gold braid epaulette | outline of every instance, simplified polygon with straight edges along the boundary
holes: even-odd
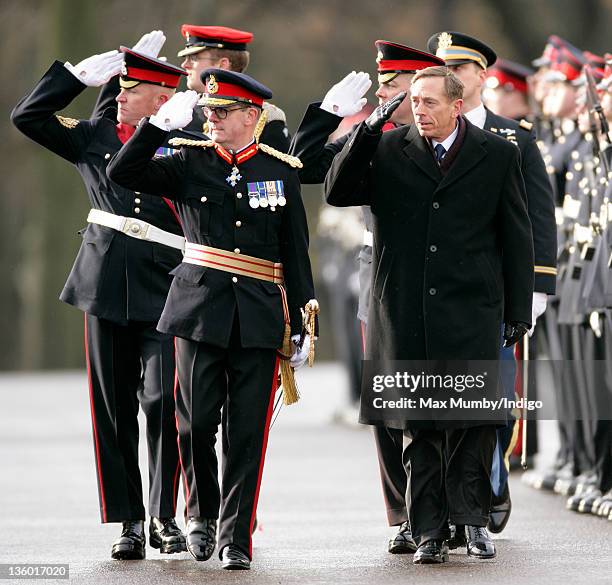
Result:
[[[169,144],[173,146],[177,146],[196,147],[206,148],[213,147],[215,143],[211,140],[197,140],[177,137],[169,140]]]
[[[63,126],[69,129],[73,129],[79,124],[79,120],[72,118],[56,115],[56,117],[62,126]]]
[[[303,168],[303,165],[299,158],[290,155],[277,150],[265,144],[260,143],[258,146],[261,151],[284,162],[293,168]]]

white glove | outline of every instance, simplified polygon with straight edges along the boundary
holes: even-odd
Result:
[[[545,312],[547,305],[547,293],[533,292],[532,309],[532,326],[528,333],[531,337],[534,331],[537,319],[540,316]]]
[[[161,106],[158,112],[150,117],[150,123],[163,130],[169,131],[185,127],[191,122],[193,114],[193,110],[199,99],[198,93],[192,90],[188,90],[184,92],[177,92],[166,102]]]
[[[305,335],[304,341],[301,348],[298,347],[300,339],[300,335],[295,335],[290,338],[294,347],[293,355],[290,359],[290,365],[295,369],[299,369],[307,360],[311,342],[309,333]]]
[[[160,30],[154,30],[142,36],[136,44],[132,48],[134,51],[152,58],[157,58],[166,40],[164,33]]]
[[[112,50],[98,55],[94,55],[80,62],[75,67],[68,62],[65,63],[65,67],[80,81],[88,87],[97,87],[105,84],[114,76],[119,74],[121,70],[123,61],[123,54],[116,50]]]
[[[371,81],[368,73],[353,71],[330,89],[327,93],[320,107],[322,109],[340,117],[344,117],[351,116],[359,112],[366,104],[367,100],[364,96],[371,86]]]

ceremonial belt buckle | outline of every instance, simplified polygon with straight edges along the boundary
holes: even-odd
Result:
[[[129,236],[137,239],[146,240],[150,226],[147,222],[127,217],[126,217],[120,230],[125,234]]]

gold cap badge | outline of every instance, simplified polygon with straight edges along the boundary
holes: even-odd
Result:
[[[122,76],[126,76],[128,75],[128,71],[126,66],[125,61],[122,63],[121,70],[121,74]]]
[[[439,57],[439,53],[445,51],[452,46],[453,42],[452,36],[446,32],[442,32],[438,37],[438,45],[436,53]]]
[[[214,75],[210,75],[209,79],[207,83],[207,93],[210,94],[214,94],[218,92],[219,91],[219,87]]]

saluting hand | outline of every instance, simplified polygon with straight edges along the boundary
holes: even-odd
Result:
[[[139,53],[153,58],[157,58],[166,40],[164,33],[160,30],[154,30],[142,36],[139,40],[132,48],[135,51]]]
[[[159,111],[149,119],[150,123],[163,130],[169,131],[185,127],[191,122],[193,114],[193,110],[196,105],[199,98],[198,93],[190,89],[186,91],[177,93],[170,99],[160,107]]]
[[[377,133],[381,131],[385,123],[389,120],[393,113],[399,106],[407,95],[407,92],[401,92],[385,103],[381,105],[379,105],[365,121],[366,126],[370,132]]]
[[[66,61],[65,66],[79,81],[89,87],[97,87],[103,85],[108,82],[111,78],[120,73],[123,61],[123,54],[116,50],[112,50],[101,54],[94,55],[80,62],[75,66]]]
[[[351,116],[359,112],[366,104],[367,100],[364,96],[371,86],[371,81],[368,73],[352,71],[328,91],[320,107],[322,109],[340,117],[344,117]]]

